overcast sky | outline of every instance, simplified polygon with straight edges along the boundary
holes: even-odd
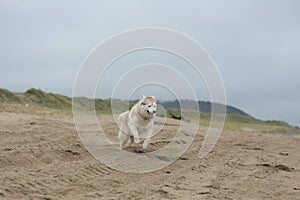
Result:
[[[57,0],[42,1],[20,0],[0,0],[0,87],[15,91],[24,91],[31,87],[38,87],[46,91],[64,94],[71,97],[74,80],[81,64],[93,48],[109,37],[122,31],[140,27],[159,27],[177,30],[193,38],[203,45],[215,62],[219,69],[223,78],[227,94],[227,103],[242,109],[251,115],[263,119],[281,119],[295,125],[300,125],[300,26],[300,1],[294,0],[251,0],[245,1],[235,0],[219,1],[215,0],[203,1],[182,1],[166,0],[162,1],[144,0],[95,1]],[[127,64],[136,59],[124,59],[122,64]],[[166,62],[173,60],[166,55]],[[156,55],[151,54],[152,58]]]

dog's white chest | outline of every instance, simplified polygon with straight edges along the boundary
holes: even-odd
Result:
[[[146,128],[152,124],[152,121],[150,120],[143,120],[137,119],[135,122],[138,128]]]

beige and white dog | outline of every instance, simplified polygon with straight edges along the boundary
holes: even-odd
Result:
[[[120,148],[121,150],[129,139],[129,144],[130,146],[133,142],[138,144],[140,141],[139,139],[141,135],[145,135],[145,139],[143,143],[143,149],[146,149],[149,143],[152,134],[153,124],[153,116],[155,115],[157,107],[155,97],[151,96],[144,97],[132,107],[130,111],[127,111],[119,115],[118,120],[120,123],[120,128],[118,137],[120,141]]]

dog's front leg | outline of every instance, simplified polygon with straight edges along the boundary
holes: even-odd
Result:
[[[130,125],[129,127],[131,132],[133,135],[134,139],[134,143],[138,144],[139,143],[140,143],[138,130],[137,129],[134,125]]]
[[[146,137],[143,143],[143,149],[147,149],[148,144],[149,144],[152,133],[152,128],[150,131],[149,129],[146,133]]]

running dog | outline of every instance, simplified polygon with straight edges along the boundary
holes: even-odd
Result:
[[[134,105],[130,110],[123,113],[118,116],[118,120],[120,123],[120,128],[119,132],[118,137],[120,141],[120,148],[121,150],[129,139],[129,146],[133,143],[140,143],[139,137],[144,134],[146,137],[143,143],[143,149],[147,149],[148,144],[149,144],[152,133],[153,125],[153,116],[155,115],[157,107],[155,97],[151,96],[144,97]]]

